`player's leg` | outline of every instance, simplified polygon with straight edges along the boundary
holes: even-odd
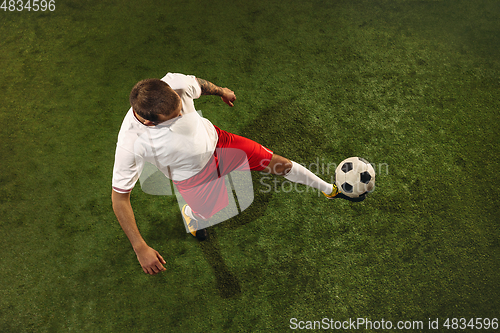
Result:
[[[250,139],[224,131],[216,127],[219,135],[219,143],[222,148],[234,148],[245,152],[250,170],[257,171],[261,171],[278,175],[284,176],[287,180],[313,187],[323,192],[327,197],[332,198],[336,197],[339,192],[337,188],[334,184],[327,183],[306,168],[299,164],[279,155],[275,154],[267,148]]]
[[[215,127],[218,133],[219,138],[215,155],[218,156],[218,164],[216,168],[210,169],[209,176],[216,175],[212,169],[217,170],[217,174],[219,179],[234,170],[241,168],[243,160],[248,163],[243,163],[243,169],[257,171],[261,171],[282,176],[287,180],[315,188],[321,191],[329,198],[342,197],[335,184],[327,183],[303,166],[286,158],[276,154],[252,140],[227,132]],[[220,197],[217,195],[213,195],[213,183],[208,186],[200,186],[201,184],[191,184],[181,188],[177,183],[178,189],[188,204],[182,208],[182,214],[192,234],[200,240],[205,239],[207,234],[205,229],[198,229],[197,223],[205,219],[204,215],[209,217],[221,208],[225,207],[224,202],[219,206],[219,200],[215,203],[211,202],[208,205],[209,198],[216,199]],[[201,179],[211,178],[202,173],[197,175]],[[190,187],[195,188],[196,192],[192,196],[187,194],[191,191]],[[205,213],[200,212],[206,208],[209,208],[209,212]],[[194,198],[198,201],[190,202],[189,198]],[[196,204],[200,199],[203,205]],[[200,190],[209,189],[200,194]],[[207,195],[200,195],[207,192]],[[194,227],[189,226],[192,223]]]
[[[284,176],[287,180],[309,186],[317,189],[323,192],[327,197],[332,198],[336,196],[339,192],[335,184],[331,184],[323,180],[303,166],[286,158],[276,154],[273,154],[270,163],[261,171],[268,173]]]

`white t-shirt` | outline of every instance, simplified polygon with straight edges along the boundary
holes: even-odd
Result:
[[[132,190],[140,175],[144,166],[144,162],[152,163],[169,178],[175,181],[180,181],[191,177],[201,171],[213,154],[218,140],[217,133],[213,125],[209,120],[202,117],[196,112],[193,99],[199,98],[201,94],[201,88],[195,77],[178,74],[169,73],[161,79],[166,82],[180,97],[182,102],[181,116],[155,126],[147,126],[141,123],[135,116],[131,107],[126,115],[119,132],[114,164],[112,184],[114,191],[121,193],[127,193]]]

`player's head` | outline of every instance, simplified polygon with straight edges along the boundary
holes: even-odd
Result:
[[[180,98],[177,94],[168,84],[161,80],[157,79],[147,79],[139,82],[134,86],[130,94],[129,101],[134,111],[143,118],[152,122],[156,122],[159,120],[158,115],[169,116],[181,107],[181,102]]]

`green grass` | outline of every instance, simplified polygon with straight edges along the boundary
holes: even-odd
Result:
[[[310,320],[358,318],[423,321],[426,329],[429,318],[498,318],[500,306],[499,160],[500,98],[500,5],[496,0],[456,1],[225,1],[215,0],[165,4],[151,1],[57,1],[55,12],[0,12],[0,170],[0,332],[288,332],[291,318]],[[216,126],[258,141],[278,153],[303,164],[336,163],[349,156],[363,156],[377,166],[377,190],[362,204],[324,200],[314,191],[284,193],[279,177],[278,193],[268,193],[262,175],[254,172],[255,203],[239,216],[210,229],[211,241],[198,243],[186,234],[175,198],[150,196],[135,188],[131,200],[143,237],[165,257],[167,271],[153,277],[144,274],[112,211],[110,199],[112,171],[117,134],[128,105],[128,92],[139,79],[161,77],[168,71],[192,74],[234,90],[238,98],[235,108],[226,107],[217,97],[202,97],[195,104]],[[319,172],[327,181],[334,174]]]

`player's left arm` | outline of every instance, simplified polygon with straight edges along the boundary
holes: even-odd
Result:
[[[213,95],[220,96],[223,101],[230,106],[234,106],[233,102],[236,100],[235,93],[231,90],[227,88],[223,88],[203,79],[196,78],[201,88],[201,95]]]

